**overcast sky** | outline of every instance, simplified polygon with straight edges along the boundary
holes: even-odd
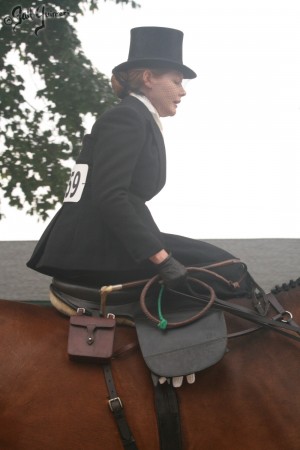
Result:
[[[198,77],[186,84],[187,95],[182,102],[175,117],[163,119],[163,123],[168,163],[167,186],[149,205],[160,230],[198,238],[300,238],[300,153],[300,0],[225,0],[140,0],[141,8],[135,10],[108,2],[101,3],[100,10],[94,14],[87,12],[76,25],[85,52],[99,70],[110,77],[112,67],[128,59],[130,29],[136,26],[165,26],[181,29],[184,33],[183,59],[185,64],[197,72]],[[0,223],[0,239],[38,239],[46,224],[4,208],[8,218]],[[87,133],[91,125],[88,121]]]

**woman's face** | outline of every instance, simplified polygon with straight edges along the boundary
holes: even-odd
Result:
[[[157,110],[160,116],[163,117],[172,116],[176,114],[176,109],[182,98],[186,93],[182,85],[183,75],[176,71],[171,71],[161,75],[157,75],[147,69],[144,74],[145,94],[150,101]]]

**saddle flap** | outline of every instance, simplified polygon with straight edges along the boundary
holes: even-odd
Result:
[[[116,320],[112,318],[95,317],[87,316],[71,316],[70,321],[68,341],[68,352],[70,359],[77,360],[105,362],[111,358],[113,353],[113,347],[115,331]]]
[[[116,315],[125,313],[131,315],[134,320],[140,347],[145,362],[150,370],[158,376],[173,377],[186,375],[200,371],[218,362],[225,354],[227,347],[227,329],[223,312],[218,310],[209,310],[202,318],[182,327],[163,330],[159,328],[142,312],[139,304],[132,304],[130,311],[127,305],[116,306],[113,302],[108,302],[107,311]],[[163,303],[163,310],[168,322],[180,322],[194,315],[200,308],[198,299],[183,299],[181,295],[166,292]],[[149,310],[153,315],[157,317],[157,297],[158,293],[154,290],[148,297],[147,301]]]
[[[202,318],[188,325],[174,329],[161,330],[143,316],[136,317],[135,321],[138,338],[141,350],[145,361],[149,369],[155,374],[159,376],[170,377],[182,376],[198,372],[207,368],[220,361],[226,352],[227,344],[227,332],[224,314],[220,311],[211,311]],[[182,313],[180,310],[169,313],[170,320],[178,321],[182,319]]]

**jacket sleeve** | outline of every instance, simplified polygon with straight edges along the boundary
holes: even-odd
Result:
[[[159,231],[147,207],[143,205],[145,214],[139,214],[130,199],[130,187],[135,167],[145,144],[146,138],[146,128],[145,119],[140,117],[134,109],[127,107],[120,107],[112,110],[100,118],[93,127],[92,134],[95,133],[95,142],[91,183],[93,203],[101,215],[103,221],[136,262],[140,263],[159,251],[164,247],[159,237]],[[152,232],[157,229],[157,233]]]

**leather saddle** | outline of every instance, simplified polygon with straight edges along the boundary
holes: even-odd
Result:
[[[54,300],[52,294],[60,301],[60,305],[63,310],[66,305],[66,312],[67,316],[71,307],[73,314],[76,314],[77,308],[86,309],[85,313],[88,315],[97,315],[101,314],[101,297],[102,293],[106,293],[107,290],[111,291],[109,298],[109,302],[116,307],[120,307],[120,312],[123,308],[125,314],[130,307],[121,308],[125,305],[138,302],[141,289],[137,287],[133,287],[126,289],[117,289],[123,285],[117,285],[110,290],[110,286],[104,286],[100,288],[92,287],[84,285],[73,284],[56,278],[53,278],[50,288],[50,298],[52,305]],[[58,304],[54,304],[55,308]]]
[[[223,311],[210,309],[202,318],[179,328],[162,330],[145,315],[140,306],[141,291],[146,281],[129,283],[125,285],[104,286],[100,289],[70,283],[53,278],[50,288],[50,300],[54,307],[64,314],[69,315],[75,315],[79,311],[87,315],[105,315],[111,313],[115,315],[119,323],[131,324],[136,327],[140,348],[148,368],[157,376],[174,377],[186,375],[200,371],[216,363],[224,356],[227,346],[227,330]],[[172,322],[182,322],[199,311],[199,302],[195,299],[184,299],[178,294],[166,292],[162,307],[166,318]],[[147,297],[147,303],[150,313],[157,316],[157,302],[159,287],[155,285]]]

